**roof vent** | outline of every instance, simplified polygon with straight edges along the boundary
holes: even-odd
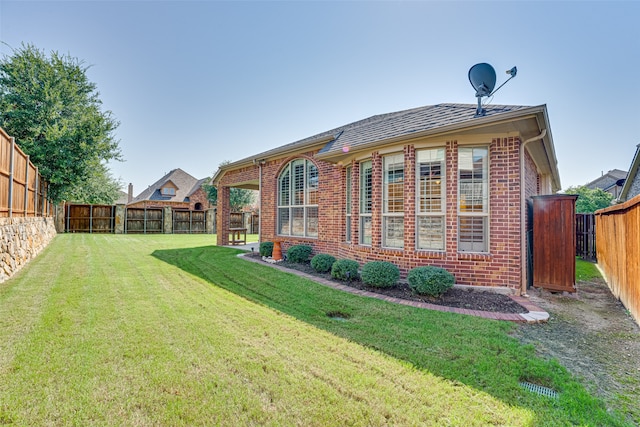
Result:
[[[491,96],[496,92],[510,80],[515,77],[517,73],[517,69],[516,66],[505,72],[511,76],[511,77],[494,90],[496,82],[496,73],[494,69],[490,64],[484,63],[479,63],[470,68],[468,74],[469,80],[472,86],[476,91],[477,101],[478,105],[475,117],[485,116],[486,112],[482,107],[482,97],[487,97]]]

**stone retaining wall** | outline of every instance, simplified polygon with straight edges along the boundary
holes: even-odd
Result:
[[[50,217],[15,217],[13,218],[0,218],[0,283],[8,279],[33,258],[48,245],[56,234],[54,218]]]

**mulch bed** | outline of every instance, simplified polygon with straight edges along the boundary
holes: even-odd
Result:
[[[358,280],[347,282],[340,281],[333,279],[329,273],[318,273],[307,263],[294,263],[283,261],[277,264],[285,268],[297,270],[314,276],[359,289],[401,299],[421,302],[444,306],[473,310],[479,310],[491,312],[512,313],[527,313],[526,309],[506,295],[500,294],[494,292],[471,289],[453,288],[448,290],[445,294],[438,298],[414,294],[407,283],[401,282],[390,288],[378,288],[369,286]],[[253,256],[259,257],[257,254]]]

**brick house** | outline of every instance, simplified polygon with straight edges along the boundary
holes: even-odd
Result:
[[[633,159],[627,176],[619,195],[618,201],[623,202],[628,200],[640,194],[640,144],[637,144],[636,151]]]
[[[208,178],[198,180],[189,174],[178,168],[171,171],[150,186],[127,204],[127,208],[156,208],[169,206],[174,209],[205,210],[212,207],[208,199],[206,192],[201,188]]]
[[[554,193],[561,188],[546,106],[487,106],[485,116],[475,117],[476,105],[458,104],[438,104],[371,117],[222,166],[214,175],[213,182],[218,188],[217,223],[217,245],[228,244],[229,213],[228,200],[230,186],[260,190],[260,241],[281,241],[284,250],[294,244],[310,244],[316,253],[326,253],[364,263],[373,260],[385,260],[397,264],[404,277],[412,267],[427,265],[443,267],[454,274],[458,284],[505,287],[524,293],[527,285],[527,240],[527,202],[535,195]]]

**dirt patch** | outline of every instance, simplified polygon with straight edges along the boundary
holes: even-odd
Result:
[[[603,399],[610,408],[614,408],[625,414],[631,423],[640,425],[640,328],[619,301],[612,294],[602,279],[577,283],[578,292],[572,295],[535,290],[529,291],[531,301],[548,312],[550,316],[548,323],[538,324],[525,324],[518,327],[516,335],[521,342],[533,344],[539,356],[549,359],[555,359],[582,380],[589,391]]]

